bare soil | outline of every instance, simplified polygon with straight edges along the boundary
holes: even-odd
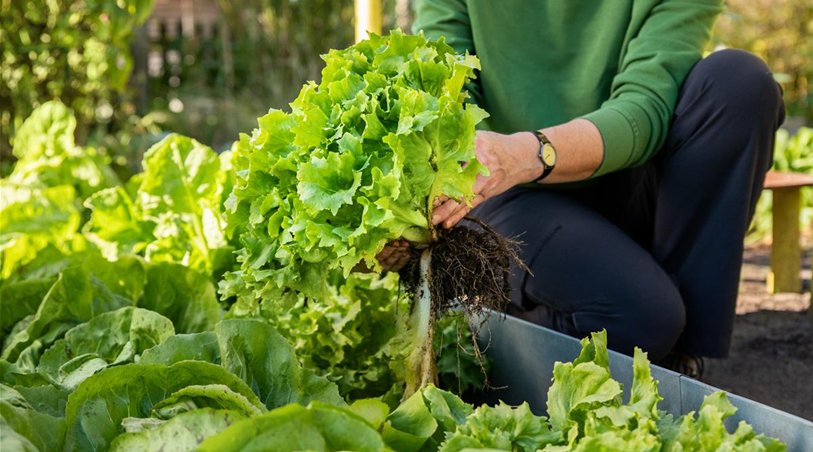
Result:
[[[746,247],[731,350],[728,359],[706,360],[706,372],[703,379],[706,383],[794,414],[813,421],[813,311],[811,305],[811,237],[804,239],[803,294],[767,294],[765,280],[769,270],[770,246],[762,244]]]

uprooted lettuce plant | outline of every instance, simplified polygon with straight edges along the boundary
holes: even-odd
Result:
[[[236,295],[247,305],[270,301],[291,306],[301,299],[320,301],[331,297],[327,275],[338,268],[346,278],[360,264],[380,272],[376,256],[391,240],[407,239],[416,251],[403,276],[415,298],[408,321],[410,334],[399,338],[401,348],[408,356],[404,375],[407,385],[406,396],[436,379],[432,343],[435,319],[441,312],[458,308],[473,314],[506,302],[509,243],[492,233],[472,228],[460,228],[448,233],[434,229],[431,220],[434,199],[444,196],[468,203],[476,176],[488,172],[474,154],[475,126],[488,115],[475,105],[465,103],[464,85],[473,78],[480,62],[472,55],[457,55],[443,40],[429,41],[422,36],[407,36],[396,30],[388,37],[374,36],[344,50],[332,50],[323,57],[326,63],[320,83],[308,82],[290,105],[291,113],[275,110],[258,119],[259,127],[250,135],[241,135],[233,164],[237,175],[234,189],[226,204],[228,212],[228,231],[241,230],[240,270],[227,277],[220,290],[224,296]],[[433,256],[446,256],[437,264],[433,264]]]

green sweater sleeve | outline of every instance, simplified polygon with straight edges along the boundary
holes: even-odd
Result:
[[[582,117],[596,124],[604,140],[604,159],[593,177],[644,163],[654,155],[664,144],[677,99],[680,87],[694,64],[701,59],[703,49],[710,37],[713,24],[722,9],[723,0],[663,0],[644,10],[633,8],[631,25],[625,38],[626,44],[620,58],[619,71],[613,80],[609,99],[597,110]]]
[[[418,0],[415,4],[415,20],[412,30],[413,34],[423,31],[427,38],[434,39],[444,37],[447,44],[454,48],[457,53],[462,53],[476,54],[466,0]],[[477,104],[480,97],[480,88],[476,80],[467,84],[466,88],[472,96],[472,100]]]

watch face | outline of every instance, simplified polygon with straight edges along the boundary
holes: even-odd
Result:
[[[557,157],[555,150],[551,144],[545,144],[542,153],[543,160],[546,166],[551,167],[555,166]]]

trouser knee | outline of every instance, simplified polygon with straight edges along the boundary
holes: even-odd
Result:
[[[760,58],[746,51],[735,49],[728,49],[715,52],[697,63],[690,76],[710,83],[712,89],[705,92],[706,100],[724,109],[725,114],[736,115],[737,123],[745,123],[751,126],[773,128],[778,127],[784,119],[784,107],[781,88],[768,67]]]

